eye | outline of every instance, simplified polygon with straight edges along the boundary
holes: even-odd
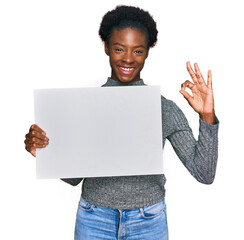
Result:
[[[122,52],[124,50],[120,48],[116,48],[115,51],[118,52]]]
[[[140,50],[136,50],[135,53],[138,54],[143,54],[144,52]]]

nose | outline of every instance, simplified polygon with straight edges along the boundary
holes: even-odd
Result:
[[[125,52],[123,56],[123,62],[128,63],[126,64],[130,64],[134,62],[134,59],[132,53],[128,51],[129,52]]]

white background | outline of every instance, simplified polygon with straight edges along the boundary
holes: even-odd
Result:
[[[131,4],[139,6],[152,14],[157,22],[159,33],[157,46],[151,50],[142,74],[145,83],[151,85],[160,85],[163,96],[175,101],[185,113],[197,137],[198,131],[198,117],[179,92],[181,83],[189,78],[185,65],[186,61],[198,62],[203,75],[206,76],[208,68],[212,70],[216,112],[221,122],[219,136],[219,159],[215,182],[208,186],[198,183],[186,170],[176,156],[169,143],[166,143],[164,156],[167,181],[166,186],[166,200],[168,208],[168,221],[171,240],[185,239],[189,240],[244,239],[243,226],[243,166],[243,122],[241,116],[243,105],[243,63],[244,48],[243,25],[244,19],[242,1],[188,0],[155,1],[151,0],[125,1],[106,1],[44,0],[40,1],[28,0],[1,0],[0,5],[0,104],[1,117],[0,131],[1,135],[0,168],[0,218],[1,224],[0,239],[43,239],[47,240],[60,239],[73,239],[76,210],[81,191],[81,185],[73,187],[59,180],[35,180],[35,160],[24,148],[24,137],[34,120],[33,89],[37,88],[101,86],[110,74],[108,58],[103,51],[103,45],[97,34],[102,16],[118,4]]]

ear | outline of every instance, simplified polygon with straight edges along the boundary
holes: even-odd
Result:
[[[145,59],[148,57],[149,53],[149,49],[148,47]]]
[[[104,48],[105,52],[109,57],[109,47],[107,42],[104,42]]]

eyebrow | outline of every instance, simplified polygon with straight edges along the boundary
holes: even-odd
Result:
[[[117,43],[113,43],[112,46],[117,45],[119,45],[123,47],[127,47],[126,46],[120,43],[116,42]],[[139,48],[141,47],[145,49],[147,48],[143,45],[137,45],[139,46],[135,46],[134,48]]]

